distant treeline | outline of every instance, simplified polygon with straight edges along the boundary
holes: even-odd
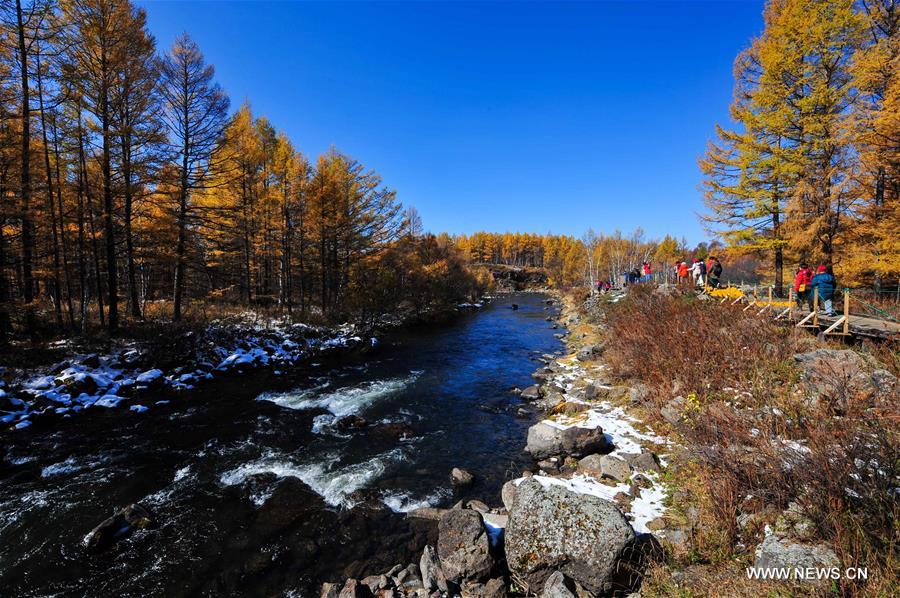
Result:
[[[488,281],[469,271],[453,242],[423,234],[415,209],[404,210],[378,174],[335,149],[311,161],[265,118],[254,116],[248,103],[230,114],[229,100],[195,42],[184,34],[162,55],[148,30],[144,11],[126,0],[18,0],[2,4],[0,39],[0,338],[20,332],[35,336],[43,325],[76,332],[102,326],[115,333],[124,320],[137,321],[149,315],[179,320],[196,306],[217,302],[250,306],[276,306],[285,311],[332,320],[389,311],[402,303],[420,309],[477,295]]]
[[[714,253],[726,264],[726,278],[752,280],[756,278],[756,262],[727,254],[719,243],[702,243],[690,248],[687,242],[668,235],[661,240],[647,239],[640,228],[626,236],[618,231],[608,235],[596,233],[590,229],[579,238],[564,235],[521,233],[496,233],[482,232],[454,237],[455,242],[471,262],[545,268],[553,285],[564,287],[588,285],[597,280],[617,281],[624,272],[640,267],[642,263],[648,262],[664,281],[678,261],[705,258]]]

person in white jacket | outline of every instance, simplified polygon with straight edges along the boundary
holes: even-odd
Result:
[[[694,259],[692,266],[689,270],[692,276],[696,286],[704,286],[705,282],[705,273],[706,269],[703,260]]]

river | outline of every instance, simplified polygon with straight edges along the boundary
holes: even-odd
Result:
[[[443,325],[422,328],[389,338],[377,353],[358,362],[279,373],[256,373],[214,382],[195,395],[140,414],[114,410],[85,414],[51,430],[27,430],[6,436],[0,468],[0,596],[89,595],[315,595],[320,582],[381,572],[395,564],[412,562],[435,533],[433,523],[405,518],[404,512],[420,506],[445,506],[466,497],[498,505],[500,486],[530,462],[522,452],[531,418],[516,412],[521,403],[510,389],[529,385],[537,354],[559,352],[563,346],[546,318],[555,308],[547,308],[543,294],[508,295]],[[151,509],[158,525],[138,531],[106,552],[88,555],[80,543],[87,532],[115,510],[138,501]],[[475,485],[461,493],[451,486],[448,473],[457,466],[475,473]],[[365,419],[364,427],[345,429],[334,424],[351,414]]]

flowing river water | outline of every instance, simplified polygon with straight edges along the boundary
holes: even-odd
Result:
[[[395,564],[416,561],[424,543],[435,539],[434,523],[405,518],[404,511],[423,506],[446,506],[462,498],[478,498],[497,505],[501,484],[529,463],[522,451],[530,418],[516,412],[521,404],[510,388],[528,386],[537,354],[559,352],[563,346],[545,317],[554,312],[539,293],[509,295],[444,325],[427,327],[393,337],[376,353],[354,363],[274,374],[254,373],[217,381],[191,397],[139,414],[114,410],[86,414],[49,430],[27,430],[6,436],[0,463],[0,596],[91,595],[316,595],[320,582],[383,572]],[[139,501],[152,511],[157,525],[137,532],[101,554],[88,554],[80,544],[86,533],[115,510]],[[448,474],[454,466],[474,472],[477,482],[462,493],[453,490]],[[349,428],[335,425],[346,416],[360,416],[367,424]]]

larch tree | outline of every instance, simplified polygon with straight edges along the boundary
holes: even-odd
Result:
[[[785,235],[795,253],[829,262],[833,262],[836,244],[853,209],[852,155],[847,145],[849,114],[855,95],[849,71],[850,60],[859,41],[860,21],[851,0],[779,0],[768,5],[766,11],[766,29],[758,46],[759,79],[754,98],[764,124],[779,136],[779,154],[788,164],[783,170],[791,176]]]
[[[226,122],[229,104],[228,96],[214,80],[214,67],[206,63],[198,45],[185,34],[178,37],[162,63],[160,90],[164,103],[163,117],[168,129],[172,155],[171,162],[177,173],[177,185],[174,191],[177,233],[175,257],[173,304],[173,318],[177,321],[181,319],[188,260],[188,239],[191,227],[195,226],[195,208],[192,195],[197,191],[205,189],[210,179],[213,155]]]
[[[709,143],[706,153],[699,163],[703,176],[704,200],[708,210],[703,219],[709,230],[723,237],[729,246],[741,251],[771,256],[776,292],[781,293],[783,282],[784,252],[787,242],[783,224],[786,205],[797,180],[785,155],[785,129],[771,117],[778,111],[760,100],[762,71],[760,51],[767,41],[765,35],[754,41],[750,48],[739,55],[735,62],[734,72],[736,83],[730,112],[736,128],[716,127],[716,140]],[[765,20],[771,22],[773,12],[778,10],[775,3],[770,3]]]
[[[126,267],[129,293],[128,297],[132,318],[141,319],[142,313],[137,277],[133,223],[135,206],[149,191],[156,179],[156,171],[164,158],[162,153],[165,137],[158,91],[160,70],[153,37],[147,31],[145,10],[130,8],[131,13],[122,23],[124,42],[114,90],[114,118],[119,147],[118,163],[122,181],[123,207],[122,228],[124,228]]]

